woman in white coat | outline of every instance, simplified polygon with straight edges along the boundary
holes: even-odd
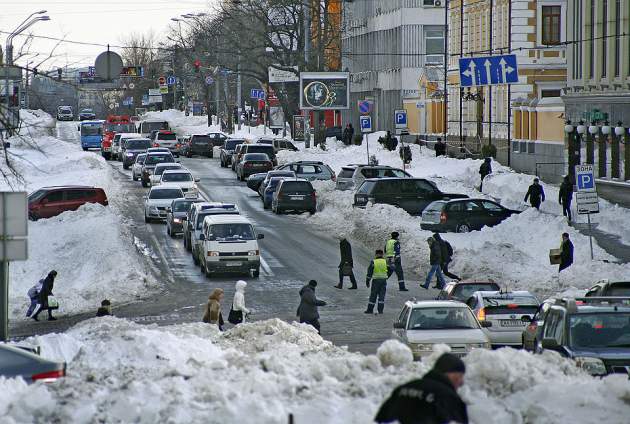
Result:
[[[233,300],[232,310],[234,313],[234,319],[229,321],[236,325],[245,321],[246,316],[251,312],[245,305],[245,296],[244,292],[247,285],[246,281],[240,280],[236,282],[235,288],[235,292]],[[230,315],[233,315],[231,311]]]

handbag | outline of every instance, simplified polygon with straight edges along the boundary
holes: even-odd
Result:
[[[59,304],[57,300],[54,296],[48,296],[47,304],[49,309],[57,309],[59,308]]]
[[[228,317],[228,322],[234,325],[235,325],[239,324],[243,322],[243,311],[237,311],[233,309],[233,305],[232,304]]]
[[[353,272],[353,268],[351,264],[347,262],[345,262],[342,266],[341,270],[343,275],[346,276],[348,276],[352,275]]]

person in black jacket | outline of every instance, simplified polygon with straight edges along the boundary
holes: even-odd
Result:
[[[434,288],[441,289],[445,286],[445,281],[441,270],[441,266],[443,262],[442,258],[441,245],[432,237],[428,237],[427,241],[429,245],[430,253],[430,269],[427,275],[425,283],[426,284],[419,286],[425,289],[428,289],[432,278],[435,273],[437,276],[438,285],[432,287]]]
[[[479,173],[481,178],[480,186],[479,187],[479,191],[482,192],[483,180],[484,180],[486,176],[490,175],[492,173],[492,169],[491,162],[492,161],[491,157],[486,157],[481,165],[479,169]]]
[[[534,177],[533,184],[529,186],[528,190],[524,199],[525,203],[529,199],[531,206],[537,209],[541,208],[540,207],[541,203],[545,201],[545,195],[543,187],[539,183],[539,179]]]
[[[305,323],[313,326],[320,334],[320,328],[318,308],[320,306],[325,306],[326,302],[316,298],[315,293],[315,288],[317,285],[317,281],[311,279],[307,285],[303,286],[299,293],[301,298],[300,304],[297,310],[297,314],[299,317],[300,323]]]
[[[562,236],[561,252],[560,257],[561,257],[561,261],[559,265],[559,272],[569,267],[573,262],[573,257],[574,247],[569,237],[569,233],[563,233]]]
[[[435,155],[436,157],[441,156],[446,156],[447,145],[442,140],[442,138],[438,137],[436,142],[434,146]]]
[[[396,421],[402,424],[444,424],[449,423],[468,424],[467,406],[457,393],[457,389],[461,387],[464,381],[465,365],[462,360],[450,353],[445,353],[439,357],[432,369],[420,379],[414,380],[396,388],[380,408],[375,418],[376,423],[388,423]]]
[[[573,195],[573,185],[571,181],[569,176],[565,176],[563,181],[560,187],[558,201],[563,207],[563,215],[567,217],[569,222],[572,220],[571,210],[571,206]]]
[[[52,308],[49,307],[48,302],[48,297],[53,295],[54,280],[57,275],[57,271],[53,270],[48,273],[48,275],[44,280],[39,295],[39,309],[31,316],[35,321],[39,321],[38,316],[43,309],[48,309],[48,320],[52,321],[57,319],[52,316]]]
[[[357,289],[357,285],[355,277],[353,271],[353,265],[352,248],[350,243],[344,236],[340,236],[340,255],[341,257],[339,265],[339,284],[334,287],[338,289],[342,289],[344,276],[349,276],[352,285],[349,289],[353,290]]]
[[[453,249],[449,242],[441,238],[440,233],[434,233],[433,237],[438,244],[440,245],[442,262],[441,267],[442,272],[445,276],[458,281],[462,279],[454,274],[450,273],[448,268],[449,264],[452,260],[453,253]]]

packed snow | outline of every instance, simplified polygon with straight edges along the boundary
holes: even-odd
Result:
[[[28,221],[28,260],[12,262],[10,270],[10,289],[9,293],[10,315],[12,319],[24,319],[29,300],[26,292],[52,269],[58,270],[58,274],[53,291],[60,303],[60,315],[95,310],[102,300],[106,298],[118,303],[136,299],[146,294],[157,285],[149,271],[148,264],[134,246],[133,238],[128,229],[120,220],[120,213],[116,212],[117,205],[122,199],[121,191],[113,177],[112,168],[98,155],[93,152],[83,152],[78,144],[66,142],[52,136],[55,126],[54,120],[43,111],[21,111],[23,124],[20,135],[10,138],[9,160],[16,172],[0,182],[1,189],[32,192],[42,187],[60,185],[87,185],[100,187],[104,189],[110,201],[110,206],[86,205],[76,211],[63,213],[59,216],[34,222]],[[11,173],[4,162],[0,167],[5,174]]]
[[[68,362],[67,377],[51,384],[26,384],[20,379],[0,379],[0,415],[3,423],[42,422],[125,422],[144,423],[167,422],[246,422],[250,416],[258,423],[284,423],[292,413],[297,424],[343,423],[371,423],[379,406],[395,386],[423,375],[436,359],[436,354],[423,362],[413,362],[409,348],[393,340],[384,342],[376,355],[355,354],[326,342],[309,326],[275,319],[242,325],[221,334],[216,326],[200,323],[169,326],[141,325],[111,316],[84,321],[64,333],[38,336],[25,341],[42,346],[42,357]],[[557,422],[617,424],[627,422],[630,394],[627,376],[612,376],[601,379],[591,378],[555,353],[536,355],[510,349],[495,351],[477,350],[464,359],[467,366],[466,385],[459,391],[469,407],[471,422],[504,424]]]

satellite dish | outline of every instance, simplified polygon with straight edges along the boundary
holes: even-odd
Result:
[[[95,62],[95,71],[98,76],[108,81],[114,79],[119,78],[121,72],[123,67],[123,62],[121,57],[116,53],[111,51],[107,51],[98,55]]]

